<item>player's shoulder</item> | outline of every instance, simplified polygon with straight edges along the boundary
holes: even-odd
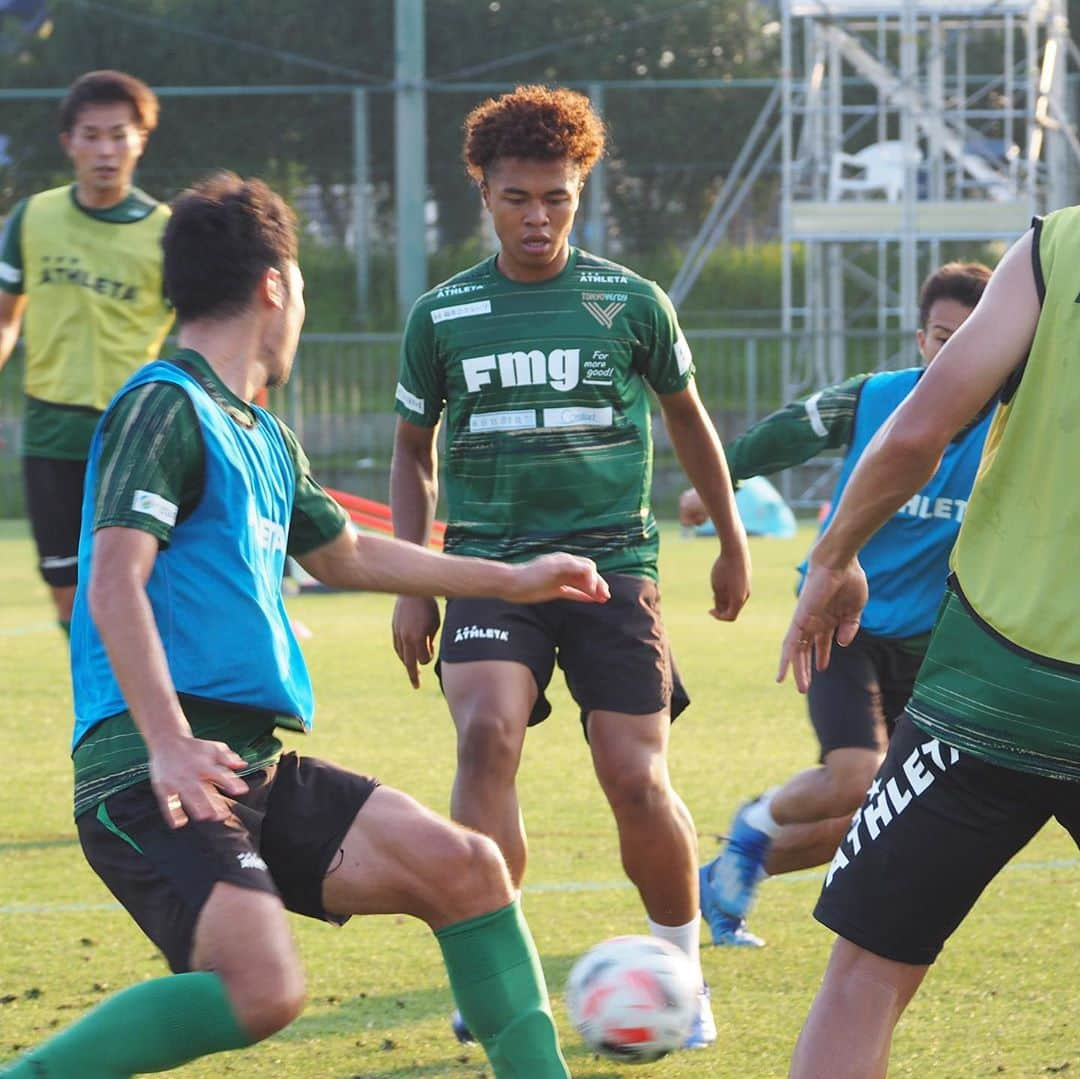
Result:
[[[171,215],[171,210],[168,204],[157,199],[141,189],[133,186],[125,200],[125,205],[130,216],[134,219],[137,213],[144,217],[154,215],[163,221]]]
[[[857,395],[857,405],[860,409],[869,402],[873,402],[875,407],[884,402],[884,407],[890,410],[898,405],[914,390],[926,368],[919,366],[894,370],[878,371],[862,376],[861,381],[850,380]]]
[[[912,390],[927,368],[921,366],[912,366],[906,368],[891,370],[871,372],[866,377],[866,385],[876,388],[888,388],[900,390]]]
[[[436,285],[420,296],[414,306],[414,310],[427,312],[444,307],[471,302],[475,302],[491,290],[498,280],[494,271],[495,256],[491,255],[479,262],[457,273]]]
[[[50,209],[63,206],[69,203],[73,203],[73,184],[67,184],[37,192],[27,197],[22,203],[25,211],[35,210]]]
[[[602,289],[608,291],[621,291],[631,297],[640,298],[646,302],[659,303],[666,307],[671,305],[667,295],[659,284],[626,266],[579,248],[570,275],[573,282],[584,289]]]

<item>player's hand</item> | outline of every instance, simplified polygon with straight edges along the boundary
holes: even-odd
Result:
[[[734,621],[749,598],[751,589],[751,564],[748,546],[743,542],[733,549],[726,546],[714,562],[711,572],[711,583],[714,604],[709,613],[718,620]]]
[[[434,654],[435,637],[440,627],[440,616],[437,602],[429,597],[400,596],[396,601],[392,621],[393,643],[395,652],[406,669],[412,686],[418,689],[420,685],[419,666],[430,663]]]
[[[609,585],[600,575],[593,560],[562,553],[542,555],[526,563],[514,565],[511,584],[502,598],[511,602],[527,604],[562,599],[583,602],[606,602],[610,597]]]
[[[197,821],[224,820],[229,814],[229,808],[221,793],[236,797],[246,792],[249,786],[233,772],[245,766],[245,761],[224,743],[197,739],[189,735],[158,746],[150,755],[150,782],[163,816],[170,827],[176,829],[185,826],[190,819]]]
[[[817,670],[824,670],[829,664],[833,639],[840,645],[850,644],[858,631],[861,613],[868,599],[868,589],[865,575],[858,560],[854,559],[840,571],[814,563],[811,556],[807,575],[788,630],[783,642],[777,681],[782,683],[790,665],[799,692],[806,693],[811,681],[811,655],[815,655]]]
[[[703,502],[695,489],[689,488],[680,495],[678,502],[679,523],[684,527],[695,527],[704,524],[708,519],[708,514]]]

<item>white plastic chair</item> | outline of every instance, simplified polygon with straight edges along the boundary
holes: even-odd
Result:
[[[922,154],[917,148],[907,149],[899,139],[872,144],[853,154],[836,152],[831,161],[829,193],[830,201],[840,201],[847,192],[859,195],[870,192],[884,192],[887,202],[897,202],[902,197],[905,175],[905,163],[908,158],[915,164],[922,162]]]

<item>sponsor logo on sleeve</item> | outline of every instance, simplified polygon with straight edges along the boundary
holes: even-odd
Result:
[[[680,328],[674,347],[674,352],[678,368],[679,374],[685,374],[690,371],[692,364],[692,353],[689,345]]]
[[[424,409],[424,399],[415,395],[409,391],[400,383],[398,382],[395,393],[395,398],[403,404],[410,410],[423,415]]]
[[[147,515],[171,527],[175,525],[178,512],[178,506],[155,493],[139,489],[134,492],[132,503],[132,508],[134,512]]]

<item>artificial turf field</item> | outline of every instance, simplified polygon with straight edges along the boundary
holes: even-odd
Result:
[[[19,522],[0,522],[0,691],[9,749],[7,771],[0,785],[0,1064],[79,1015],[110,991],[166,972],[163,962],[83,862],[70,817],[70,695],[64,645],[35,572],[27,529]],[[611,816],[591,774],[575,711],[562,685],[554,684],[554,717],[529,734],[519,787],[533,846],[523,901],[547,971],[568,1062],[576,1078],[650,1074],[672,1079],[781,1076],[826,960],[831,936],[809,916],[821,878],[809,873],[765,882],[750,924],[769,942],[766,950],[704,951],[720,1035],[711,1051],[670,1056],[648,1067],[627,1068],[596,1059],[575,1037],[562,1006],[562,987],[574,958],[602,937],[644,930],[640,905],[621,875]],[[890,1075],[935,1079],[1080,1073],[1080,1041],[1070,1018],[1080,999],[1075,972],[1080,911],[1080,857],[1062,829],[1051,824],[1001,875],[954,938],[899,1027]],[[754,597],[734,627],[708,619],[707,574],[714,548],[708,540],[684,541],[667,529],[662,560],[665,616],[682,672],[695,703],[674,728],[671,757],[672,777],[696,818],[703,856],[711,855],[736,803],[813,761],[814,742],[795,689],[773,684],[779,642],[791,610],[792,571],[809,539],[753,541]],[[405,918],[358,918],[342,930],[295,919],[295,929],[308,973],[309,1007],[291,1027],[256,1048],[197,1063],[172,1074],[287,1079],[434,1079],[489,1075],[482,1052],[453,1043],[446,1020],[452,1004],[436,946],[424,927]],[[419,692],[411,691],[389,643],[390,598],[313,594],[291,600],[291,609],[314,633],[305,644],[319,699],[316,734],[308,740],[286,734],[286,743],[380,777],[445,811],[452,776],[453,730],[429,669]]]

